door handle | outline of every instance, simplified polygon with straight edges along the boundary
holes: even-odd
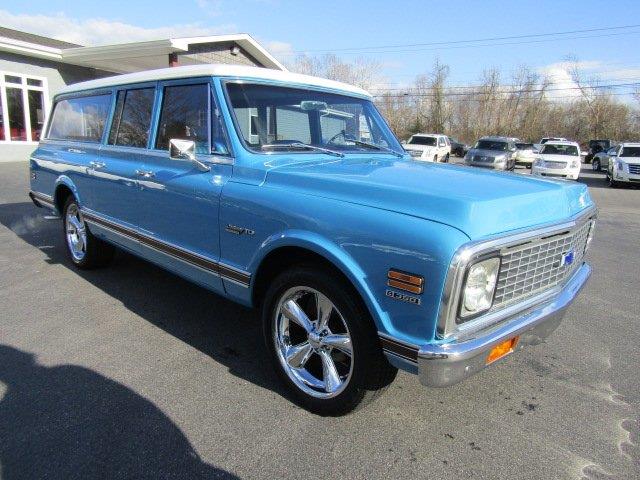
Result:
[[[144,178],[151,178],[155,176],[155,174],[153,171],[137,170],[135,171],[136,175],[137,175]]]
[[[90,167],[94,169],[100,169],[105,167],[106,165],[104,162],[90,161],[89,164]]]

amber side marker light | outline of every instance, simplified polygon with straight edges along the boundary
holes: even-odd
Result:
[[[518,341],[519,337],[517,336],[513,338],[503,342],[497,345],[492,349],[487,357],[486,361],[486,365],[490,364],[505,356],[514,351]]]
[[[396,288],[416,294],[422,294],[424,287],[424,279],[422,276],[414,275],[409,273],[397,271],[392,269],[388,271],[388,276],[387,285]]]

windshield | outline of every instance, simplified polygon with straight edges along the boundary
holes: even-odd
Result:
[[[516,143],[516,148],[519,150],[533,150],[533,144],[529,143]]]
[[[408,142],[408,144],[422,145],[429,146],[436,146],[437,144],[437,140],[435,137],[419,136],[412,136]]]
[[[399,154],[403,154],[403,149],[370,100],[319,91],[258,84],[228,83],[227,88],[229,102],[234,114],[236,127],[248,148],[259,151],[283,151],[301,153],[307,153],[319,150],[301,148],[301,144],[330,150],[334,152],[364,152],[375,153],[390,149]]]
[[[503,151],[508,151],[508,142],[489,140],[479,140],[476,145],[476,149],[490,150]]]
[[[633,147],[623,147],[622,151],[621,152],[620,157],[640,157],[640,147],[635,146]]]
[[[564,155],[579,156],[579,152],[577,147],[573,145],[548,144],[547,144],[545,144],[540,153],[543,154]]]

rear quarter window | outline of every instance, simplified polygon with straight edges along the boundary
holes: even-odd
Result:
[[[110,108],[111,94],[94,95],[61,100],[55,103],[51,124],[47,138],[54,139],[97,143],[101,141]]]

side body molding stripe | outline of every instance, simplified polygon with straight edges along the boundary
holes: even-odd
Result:
[[[37,202],[43,205],[51,208],[55,208],[55,205],[53,197],[43,193],[33,191],[29,191],[29,195],[32,200]]]
[[[116,233],[138,241],[144,245],[166,254],[238,284],[244,287],[249,287],[251,278],[251,274],[209,259],[197,254],[181,248],[156,239],[105,219],[91,212],[82,209],[82,215],[87,222],[92,223]]]

